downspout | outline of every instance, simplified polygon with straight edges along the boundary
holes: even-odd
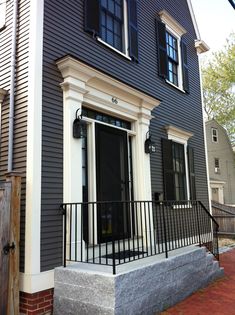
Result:
[[[16,57],[16,41],[17,27],[18,5],[18,0],[14,0],[13,9],[13,13],[12,32],[12,36],[11,63],[10,84],[10,90],[9,94],[10,94],[9,116],[9,125],[8,146],[8,172],[12,172],[13,162],[13,151],[14,119],[14,112],[15,94],[14,96],[15,90],[15,79]]]

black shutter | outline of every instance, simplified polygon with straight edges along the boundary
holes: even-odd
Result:
[[[190,191],[190,199],[192,200],[196,200],[196,191],[195,176],[194,159],[194,151],[192,147],[188,147],[188,163],[189,173]]]
[[[183,82],[183,87],[185,91],[189,93],[189,79],[188,68],[187,51],[187,47],[184,41],[181,41],[181,46],[182,64]]]
[[[137,18],[137,1],[135,0],[128,0],[128,13],[129,33],[129,54],[132,59],[136,61],[138,61],[138,37]]]
[[[156,23],[157,34],[158,48],[158,59],[159,67],[158,65],[159,72],[159,76],[164,77],[162,78],[167,78],[168,67],[167,58],[166,38],[166,29],[165,24],[160,21],[157,18]]]
[[[167,200],[175,200],[175,193],[174,174],[173,164],[172,145],[172,140],[162,139],[162,153],[163,169],[164,189],[164,199]]]
[[[98,0],[85,0],[85,29],[86,31],[91,33],[94,35],[99,35],[100,25],[100,1]]]

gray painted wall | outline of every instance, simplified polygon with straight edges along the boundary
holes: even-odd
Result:
[[[42,220],[41,227],[41,270],[44,271],[60,265],[62,261],[62,219],[59,209],[63,194],[63,119],[62,115],[63,105],[62,91],[59,84],[62,82],[62,78],[56,66],[55,61],[65,55],[70,54],[84,62],[152,96],[162,100],[161,105],[153,112],[154,118],[151,124],[151,130],[153,134],[153,139],[157,145],[157,153],[151,157],[152,191],[163,192],[162,177],[161,138],[166,136],[163,126],[171,124],[194,133],[189,144],[195,149],[195,160],[197,199],[208,205],[205,158],[203,134],[203,127],[198,66],[198,58],[193,44],[196,37],[186,0],[177,0],[173,1],[163,0],[159,1],[151,0],[138,0],[139,53],[139,64],[129,61],[98,42],[90,35],[84,31],[83,0],[64,1],[60,0],[45,0],[44,21],[43,66],[43,92],[42,151],[42,207],[41,216]],[[167,10],[187,31],[184,37],[188,47],[188,55],[190,86],[190,94],[186,94],[165,83],[158,75],[157,50],[155,24],[156,14],[162,9]]]
[[[196,37],[186,0],[176,0],[172,2],[165,0],[160,1],[150,0],[138,0],[139,54],[139,64],[129,61],[92,38],[84,29],[83,0],[64,1],[60,0],[45,0],[44,17],[43,66],[43,103],[42,126],[42,174],[41,249],[41,271],[51,269],[62,264],[62,218],[59,207],[63,199],[63,101],[62,91],[59,84],[63,81],[54,61],[69,53],[84,62],[152,96],[162,100],[161,104],[153,113],[154,118],[151,124],[153,139],[157,145],[157,152],[151,158],[152,191],[163,192],[162,177],[161,138],[166,136],[163,126],[171,124],[194,133],[189,144],[195,148],[195,159],[197,198],[208,204],[204,147],[202,125],[203,127],[201,105],[198,64],[198,58],[193,44]],[[27,119],[27,79],[29,24],[29,0],[24,0],[19,3],[19,14],[17,56],[16,90],[14,140],[14,169],[23,173],[23,181],[21,215],[21,270],[23,270],[24,248],[25,190]],[[157,52],[155,21],[156,13],[163,9],[167,10],[187,31],[184,37],[188,47],[188,55],[190,86],[190,94],[186,94],[165,83],[158,75]],[[9,1],[7,7],[7,19],[6,28],[0,32],[0,86],[8,90],[9,86],[12,7]],[[1,125],[0,164],[0,179],[4,179],[4,174],[7,170],[8,124],[9,96],[7,96],[2,107]]]
[[[20,259],[21,271],[23,271],[24,254],[25,224],[25,185],[26,163],[26,155],[27,145],[26,141],[27,133],[27,116],[28,74],[28,55],[29,33],[29,0],[25,0],[23,1],[19,1],[19,14],[17,40],[16,75],[15,101],[14,140],[14,145],[13,170],[17,171],[22,173],[21,212],[21,235],[20,233],[21,244]],[[10,86],[10,71],[11,49],[12,16],[12,1],[7,1],[6,26],[4,30],[0,31],[0,87],[9,90]],[[9,107],[9,95],[7,95],[1,110],[1,119],[0,156],[0,180],[3,180],[7,170],[8,148],[8,129]]]
[[[214,120],[206,122],[206,130],[207,146],[208,156],[209,172],[210,180],[218,180],[226,182],[224,185],[224,203],[229,204],[235,204],[235,155],[232,149],[231,144],[227,135],[225,129]],[[218,142],[216,143],[212,141],[212,128],[216,128],[218,131]],[[220,174],[215,173],[214,160],[216,158],[218,158],[220,162]]]

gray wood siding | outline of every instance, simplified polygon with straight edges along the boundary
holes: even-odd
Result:
[[[27,132],[27,113],[28,77],[28,46],[29,42],[28,38],[29,34],[29,0],[19,1],[19,15],[17,37],[16,68],[16,72],[15,81],[16,79],[15,94],[14,135],[13,170],[16,171],[21,172],[23,176],[22,181],[21,208],[20,251],[20,268],[23,272],[24,264],[24,252],[25,230],[25,190],[26,158],[27,142],[26,144]],[[10,87],[10,73],[11,51],[12,18],[12,1],[7,1],[6,28],[0,32],[0,86],[8,91]],[[2,107],[1,123],[0,162],[0,179],[3,179],[7,170],[8,148],[8,130],[9,108],[9,95],[7,95]]]
[[[235,205],[235,155],[232,149],[232,147],[227,134],[226,133],[225,129],[214,120],[206,122],[206,130],[207,146],[208,158],[209,172],[210,180],[215,181],[217,180],[225,182],[224,187],[224,204],[231,204]],[[218,133],[218,143],[212,142],[212,128],[217,129]],[[219,173],[215,173],[215,158],[219,159],[219,163],[220,169]]]
[[[69,54],[123,82],[152,96],[162,100],[161,105],[153,111],[154,118],[151,123],[151,130],[153,134],[153,139],[157,145],[157,151],[151,158],[152,190],[159,192],[163,191],[162,176],[161,137],[166,137],[163,127],[169,124],[191,131],[194,135],[190,142],[195,151],[195,159],[197,198],[208,204],[204,144],[202,128],[202,116],[198,64],[198,60],[194,46],[194,41],[196,37],[186,0],[177,0],[173,1],[165,0],[158,1],[154,0],[138,0],[139,55],[139,64],[129,61],[92,38],[84,29],[83,0],[64,1],[60,0],[45,0],[44,21],[43,66],[43,88],[42,169],[41,256],[41,270],[44,271],[62,264],[62,219],[59,209],[63,194],[63,125],[62,116],[63,104],[62,91],[59,84],[63,81],[55,64],[55,60]],[[158,73],[157,50],[155,24],[156,14],[162,9],[166,10],[188,31],[184,38],[188,48],[188,58],[190,85],[190,94],[185,94],[172,87],[159,78]]]

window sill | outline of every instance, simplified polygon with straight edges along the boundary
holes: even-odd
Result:
[[[99,37],[97,37],[97,41],[98,41],[107,47],[111,49],[117,53],[130,61],[132,61],[132,59],[127,55],[118,50],[110,45],[104,41]]]
[[[166,78],[165,81],[167,83],[176,89],[180,91],[185,94],[187,93],[181,88],[177,86],[168,80]]]

